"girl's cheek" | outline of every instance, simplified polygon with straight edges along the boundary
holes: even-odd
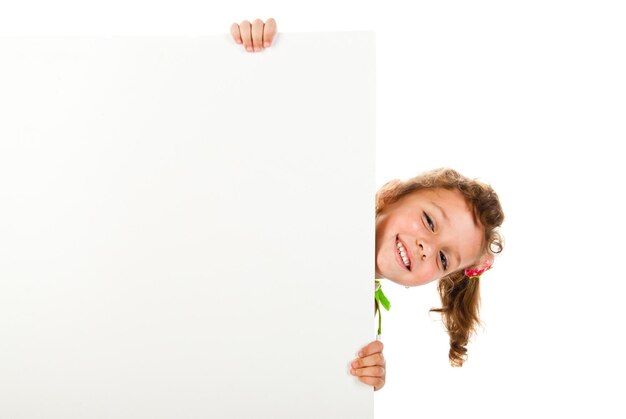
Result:
[[[430,283],[439,279],[438,273],[438,269],[433,269],[433,267],[429,267],[428,271],[425,276],[426,279],[427,277],[425,284]]]
[[[429,283],[437,279],[436,277],[436,273],[428,266],[422,266],[422,267],[417,273],[417,284],[420,285],[424,285]]]

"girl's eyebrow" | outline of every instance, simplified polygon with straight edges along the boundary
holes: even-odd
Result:
[[[449,247],[447,247],[441,250],[444,250],[446,254],[450,255],[454,260],[456,263],[457,268],[453,269],[456,270],[461,265],[461,261],[459,253],[455,250]],[[450,268],[451,264],[449,264],[448,268]]]
[[[433,201],[431,201],[431,204],[437,208],[446,222],[449,223],[449,219],[446,213],[443,209],[443,208]]]
[[[449,254],[453,256],[456,262],[457,267],[460,266],[461,262],[459,255],[457,251],[453,251],[451,248],[449,251]]]

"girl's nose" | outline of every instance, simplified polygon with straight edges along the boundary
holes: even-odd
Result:
[[[422,260],[429,258],[432,253],[432,249],[429,243],[423,241],[418,243],[419,253]]]

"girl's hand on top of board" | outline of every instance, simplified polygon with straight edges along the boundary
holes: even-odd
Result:
[[[248,20],[243,20],[240,24],[234,23],[231,26],[230,31],[232,36],[236,43],[243,45],[247,52],[257,52],[272,45],[271,44],[277,32],[276,22],[273,18],[269,18],[265,23],[259,19],[254,20],[251,24]]]
[[[386,372],[386,361],[382,353],[384,345],[381,341],[376,340],[370,343],[361,349],[359,357],[351,362],[351,366],[350,373],[358,378],[362,382],[373,387],[375,392],[385,386]]]

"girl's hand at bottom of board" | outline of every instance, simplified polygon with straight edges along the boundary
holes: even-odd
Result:
[[[384,345],[381,341],[376,340],[370,343],[360,350],[358,358],[352,361],[350,367],[350,373],[358,378],[362,382],[373,387],[375,392],[384,387],[386,374],[386,361],[382,353]]]

